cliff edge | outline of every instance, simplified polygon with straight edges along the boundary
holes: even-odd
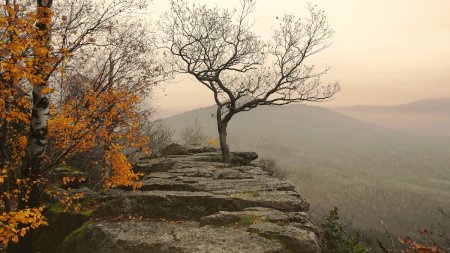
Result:
[[[320,252],[316,228],[305,213],[310,206],[290,184],[273,177],[273,168],[251,161],[257,158],[256,153],[233,153],[234,165],[227,165],[220,162],[220,153],[211,148],[201,147],[184,147],[176,146],[163,157],[155,158],[144,158],[135,164],[134,169],[145,173],[142,187],[136,191],[129,189],[113,190],[102,193],[92,193],[99,204],[92,216],[91,220],[67,236],[58,252],[75,253],[93,252],[100,253],[143,252],[206,253],[237,252],[266,253],[285,252],[314,253]]]

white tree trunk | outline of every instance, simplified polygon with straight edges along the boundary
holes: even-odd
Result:
[[[43,156],[45,149],[47,141],[48,125],[48,121],[50,116],[49,103],[49,99],[48,94],[43,94],[42,90],[48,86],[35,85],[33,88],[33,103],[31,124],[30,131],[30,138],[29,153],[32,160],[34,162],[40,161]]]
[[[21,177],[32,180],[31,186],[30,197],[28,203],[22,203],[23,205],[27,205],[31,207],[38,207],[41,203],[41,193],[42,183],[37,181],[42,178],[41,172],[41,168],[47,142],[48,122],[50,116],[49,105],[49,94],[43,94],[42,90],[48,87],[45,85],[35,85],[33,88],[33,99],[32,116],[30,124],[30,130],[28,150],[28,159]]]

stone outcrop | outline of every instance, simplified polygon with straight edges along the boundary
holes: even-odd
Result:
[[[210,253],[229,252],[288,252],[311,253],[320,252],[316,230],[306,214],[309,206],[292,185],[271,176],[273,169],[250,162],[258,157],[255,153],[233,153],[235,165],[227,165],[220,162],[220,153],[209,148],[185,147],[178,146],[165,157],[141,160],[135,164],[134,169],[145,173],[140,190],[134,191],[127,189],[113,190],[100,194],[94,194],[97,205],[90,222],[67,237],[59,251],[75,253],[90,252],[102,253],[117,252],[198,252]]]

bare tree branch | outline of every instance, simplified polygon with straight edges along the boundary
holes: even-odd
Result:
[[[226,129],[228,123],[236,113],[248,111],[262,105],[284,105],[306,101],[314,102],[327,100],[340,90],[337,83],[326,85],[322,84],[321,77],[328,72],[328,68],[316,72],[314,65],[306,64],[310,57],[322,51],[330,45],[330,40],[334,32],[330,26],[323,11],[312,5],[308,6],[309,16],[302,19],[297,18],[292,15],[284,15],[270,42],[261,41],[257,35],[252,32],[252,23],[248,21],[251,14],[255,8],[255,1],[249,0],[241,0],[241,9],[232,11],[216,8],[209,8],[204,5],[189,4],[182,0],[172,0],[170,11],[164,14],[160,23],[160,28],[163,33],[162,44],[174,57],[175,63],[180,72],[193,75],[198,81],[212,91],[217,107],[217,119],[219,134],[226,137],[221,138],[221,147],[224,154],[224,160],[227,160]]]

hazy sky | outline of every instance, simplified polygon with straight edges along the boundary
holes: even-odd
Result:
[[[324,106],[343,106],[364,104],[377,105],[402,103],[429,98],[450,96],[450,0],[435,0],[431,1],[415,0],[311,0],[310,2],[317,5],[326,12],[331,24],[336,31],[332,46],[313,59],[317,66],[328,64],[332,69],[323,81],[330,82],[337,81],[341,83],[342,90],[333,101],[320,104]],[[155,103],[159,116],[165,116],[213,104],[212,96],[209,91],[188,76],[180,76],[177,83],[168,85],[164,92],[159,91]],[[301,17],[305,14],[307,1],[291,0],[259,0],[253,18],[256,22],[254,30],[264,38],[269,38],[277,24],[276,17],[286,13],[294,14]],[[227,8],[239,7],[239,0],[196,0],[192,2]],[[154,0],[151,18],[156,19],[168,6],[169,0]]]

